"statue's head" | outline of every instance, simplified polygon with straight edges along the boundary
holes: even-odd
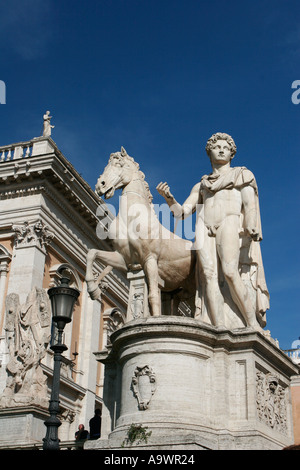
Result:
[[[205,150],[210,158],[210,152],[212,148],[214,148],[215,145],[218,140],[222,140],[227,142],[230,148],[231,154],[231,159],[233,158],[237,150],[235,143],[232,137],[229,134],[219,132],[214,134],[208,139]]]
[[[135,175],[141,175],[142,172],[139,171],[139,165],[132,157],[127,154],[126,150],[122,147],[120,152],[116,152],[111,154],[109,159],[108,164],[105,168],[103,173],[98,179],[96,186],[96,192],[99,196],[103,196],[107,199],[112,197],[116,189],[121,189],[130,182]]]

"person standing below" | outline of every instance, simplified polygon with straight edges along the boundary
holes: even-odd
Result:
[[[85,429],[83,424],[79,424],[78,429],[79,430],[75,433],[75,437],[76,441],[84,440],[88,438],[88,431],[86,430]]]
[[[94,417],[90,419],[89,423],[90,433],[90,439],[96,439],[100,438],[101,434],[101,410],[96,408]]]
[[[215,326],[225,326],[225,295],[221,288],[226,282],[235,310],[241,318],[245,326],[253,327],[258,330],[265,326],[265,313],[269,306],[269,295],[265,281],[260,249],[260,242],[262,238],[257,186],[253,173],[244,167],[231,167],[231,161],[236,152],[236,146],[230,135],[223,133],[216,133],[207,141],[206,150],[211,162],[212,173],[202,177],[200,182],[195,185],[186,201],[181,206],[174,198],[167,183],[160,183],[157,187],[158,192],[164,197],[175,217],[183,218],[197,210],[194,247],[197,252],[197,275],[196,316],[201,317],[204,302],[211,323]]]

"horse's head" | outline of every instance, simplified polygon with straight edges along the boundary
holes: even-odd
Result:
[[[133,158],[129,156],[124,148],[122,147],[120,152],[112,153],[102,175],[98,179],[95,190],[99,196],[103,196],[107,199],[113,196],[116,189],[122,188],[128,184],[132,179],[135,174],[139,171],[139,165],[135,162]]]

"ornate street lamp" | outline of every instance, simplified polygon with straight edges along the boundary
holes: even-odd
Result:
[[[79,291],[77,289],[69,287],[69,279],[63,277],[59,286],[50,288],[48,292],[51,301],[52,311],[52,320],[56,323],[58,332],[58,338],[56,343],[51,346],[51,348],[54,352],[54,359],[53,376],[51,396],[49,403],[49,408],[50,416],[45,422],[47,429],[46,436],[43,440],[43,450],[59,450],[58,427],[62,424],[56,415],[59,413],[59,397],[60,375],[60,369],[62,357],[61,353],[68,349],[62,342],[63,331],[66,324],[67,323],[71,322],[74,305],[79,295]]]

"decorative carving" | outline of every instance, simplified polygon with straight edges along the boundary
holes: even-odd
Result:
[[[60,285],[60,281],[62,277],[67,277],[70,281],[70,287],[73,287],[81,291],[81,281],[79,276],[75,268],[71,265],[67,263],[60,263],[62,264],[57,264],[50,267],[49,270],[50,279],[49,283],[49,287],[56,287]]]
[[[137,266],[134,270],[133,267],[127,272],[127,278],[129,281],[129,292],[127,312],[127,321],[134,320],[140,318],[149,316],[148,293],[148,287],[145,274],[143,270],[138,267]]]
[[[107,281],[100,281],[99,286],[99,288],[101,292],[101,294],[105,293],[106,291],[109,287],[109,282]]]
[[[259,419],[273,429],[277,430],[285,434],[287,433],[287,405],[285,389],[279,384],[279,379],[270,373],[266,374],[262,372],[256,372],[256,399],[258,415]]]
[[[149,404],[152,397],[156,389],[156,378],[154,373],[151,367],[147,365],[141,367],[137,366],[134,372],[131,383],[133,392],[135,397],[137,398],[139,410],[144,410],[148,409]]]
[[[143,316],[143,312],[144,296],[142,292],[140,293],[135,293],[133,296],[131,307],[132,315],[134,319],[138,318]]]
[[[114,308],[110,313],[110,314],[106,321],[107,335],[107,345],[111,345],[110,337],[113,332],[122,327],[125,323],[125,316],[121,311],[116,308]]]
[[[44,224],[41,220],[39,220],[34,224],[33,229],[36,236],[36,237],[42,248],[50,244],[54,236],[54,234],[49,230],[48,226]]]
[[[54,235],[49,229],[47,225],[43,223],[40,219],[35,222],[30,224],[27,220],[21,225],[13,225],[12,228],[16,235],[15,244],[16,242],[16,247],[23,246],[32,246],[37,245],[43,250],[50,244],[54,236]]]
[[[12,228],[16,235],[16,244],[17,246],[22,243],[30,244],[33,238],[32,229],[27,221],[25,221],[22,226],[21,224],[20,226],[14,224]]]
[[[77,414],[73,411],[69,409],[63,409],[60,415],[62,419],[70,424],[74,422],[76,415]]]
[[[21,404],[28,403],[39,403],[47,398],[47,379],[41,367],[40,362],[45,355],[47,346],[50,340],[51,334],[51,308],[49,299],[46,290],[34,287],[28,296],[24,305],[20,305],[18,294],[12,293],[7,296],[6,301],[6,317],[5,330],[7,347],[9,354],[9,361],[6,367],[7,375],[7,380],[6,387],[0,402],[0,406],[4,407],[17,403]]]

